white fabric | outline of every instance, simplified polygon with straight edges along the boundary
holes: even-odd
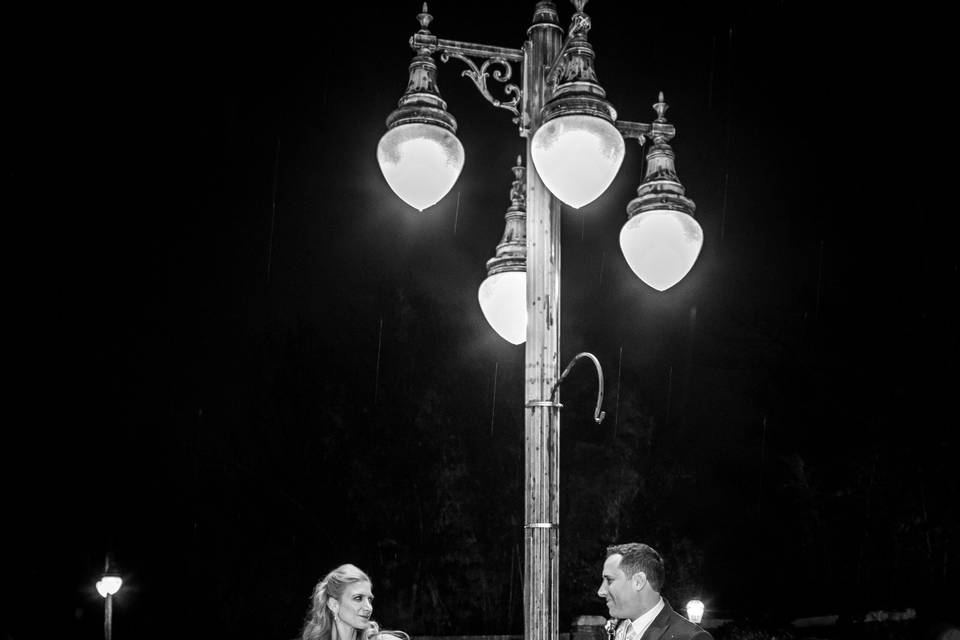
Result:
[[[664,602],[662,596],[653,607],[635,620],[631,621],[627,626],[624,640],[639,640],[650,626],[655,618],[664,608]]]

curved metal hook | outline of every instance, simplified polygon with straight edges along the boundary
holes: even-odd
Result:
[[[597,403],[594,415],[595,422],[599,424],[604,420],[605,412],[601,410],[604,384],[602,368],[597,358],[592,354],[588,352],[581,352],[572,359],[553,386],[551,390],[551,400],[553,400],[560,385],[569,373],[577,361],[582,358],[586,357],[593,361],[597,371],[599,385]]]

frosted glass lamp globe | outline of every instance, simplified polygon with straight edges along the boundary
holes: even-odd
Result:
[[[421,211],[435,204],[449,192],[463,168],[465,155],[463,146],[453,133],[440,126],[424,123],[409,123],[396,126],[387,131],[379,141],[377,155],[381,170],[389,186],[404,202]]]
[[[525,342],[527,325],[526,290],[527,286],[525,271],[503,271],[489,276],[481,284],[478,291],[479,304],[488,323],[502,338],[515,345]]]
[[[572,207],[579,208],[593,201],[607,189],[618,172],[624,156],[625,148],[622,136],[613,124],[596,116],[575,114],[556,117],[539,127],[532,140],[532,159],[545,185],[558,199]]]
[[[658,291],[663,291],[673,286],[683,279],[695,263],[703,243],[703,233],[699,224],[692,216],[679,211],[660,209],[636,214],[625,223],[620,233],[620,243],[623,254],[629,266],[640,279]]]

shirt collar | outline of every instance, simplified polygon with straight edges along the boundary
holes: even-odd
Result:
[[[636,634],[636,638],[640,638],[651,624],[656,617],[664,608],[664,602],[662,598],[659,598],[657,603],[646,612],[636,619],[631,621],[632,627]]]

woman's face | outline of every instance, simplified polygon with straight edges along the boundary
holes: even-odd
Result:
[[[372,614],[374,597],[371,590],[372,584],[368,581],[359,581],[347,585],[342,595],[332,608],[342,622],[358,630],[366,630],[370,625],[370,619]]]

